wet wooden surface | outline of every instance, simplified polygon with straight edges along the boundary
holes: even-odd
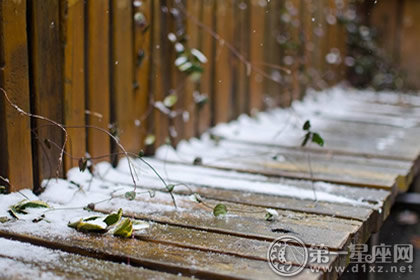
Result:
[[[133,238],[123,239],[108,235],[82,234],[66,227],[67,220],[63,222],[63,232],[52,230],[55,225],[42,222],[38,225],[46,230],[35,230],[20,226],[19,221],[0,224],[0,237],[33,244],[67,253],[65,261],[44,266],[38,262],[30,266],[39,273],[46,271],[67,278],[77,278],[92,263],[89,273],[105,277],[118,273],[115,278],[132,272],[137,278],[160,278],[191,277],[202,279],[281,279],[266,264],[267,251],[272,241],[281,236],[291,235],[301,239],[306,248],[321,247],[334,252],[347,251],[349,244],[365,243],[381,226],[389,213],[397,193],[407,190],[414,176],[418,174],[418,152],[420,147],[416,140],[419,132],[416,122],[417,109],[404,110],[404,105],[366,97],[359,99],[350,94],[342,113],[331,110],[328,114],[295,110],[301,121],[308,117],[313,121],[313,129],[321,133],[327,144],[325,148],[315,147],[314,143],[308,148],[299,148],[302,136],[298,122],[286,129],[288,138],[277,141],[266,132],[274,129],[282,120],[274,114],[267,114],[258,119],[242,120],[240,130],[233,125],[229,128],[240,132],[214,129],[215,138],[206,137],[180,143],[175,151],[168,147],[158,150],[155,158],[144,158],[170,184],[176,185],[173,194],[178,208],[174,208],[172,197],[155,173],[140,159],[132,160],[139,177],[137,192],[143,194],[130,201],[121,197],[95,205],[95,212],[107,214],[122,208],[125,216],[148,222],[151,227],[135,234]],[[98,168],[96,176],[101,179],[101,189],[132,188],[131,175],[122,161],[117,168]],[[302,272],[292,279],[337,279],[340,275],[336,271],[312,273],[310,269],[347,266],[348,254],[335,254],[324,265],[309,261]],[[214,217],[211,209],[220,202],[229,209],[226,217]],[[23,260],[0,253],[0,260],[5,258],[18,267],[31,265]],[[275,209],[279,215],[274,221],[266,221],[264,217],[267,208]],[[71,179],[81,186],[90,185],[91,177],[82,176]],[[378,150],[376,140],[394,138],[397,144],[388,143]],[[198,193],[206,203],[197,203],[190,198],[192,193]],[[358,113],[373,116],[369,122],[358,119]],[[76,266],[80,270],[65,270],[68,265]],[[95,270],[100,264],[108,268],[99,272]],[[303,250],[297,244],[291,243],[292,248]],[[154,190],[155,195],[151,198],[146,192]],[[404,118],[408,120],[405,127],[402,122]],[[14,278],[25,278],[17,273]],[[253,131],[244,134],[241,129]],[[354,115],[345,114],[350,109]],[[318,103],[325,107],[325,100]],[[53,202],[63,204],[58,200]]]

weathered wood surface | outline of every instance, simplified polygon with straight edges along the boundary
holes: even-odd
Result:
[[[103,273],[127,273],[124,271],[139,270],[140,277],[176,277],[180,274],[200,278],[262,279],[276,277],[267,264],[266,255],[271,242],[281,236],[292,235],[302,239],[305,248],[322,247],[334,252],[347,251],[349,244],[365,243],[379,229],[388,215],[398,191],[405,191],[419,170],[416,151],[418,128],[400,125],[405,117],[408,121],[417,114],[416,110],[404,111],[404,105],[375,103],[373,112],[368,111],[370,98],[354,101],[350,98],[343,111],[359,110],[355,115],[362,114],[376,116],[369,123],[331,109],[331,117],[316,113],[316,108],[294,105],[295,113],[299,118],[290,122],[289,127],[282,131],[286,137],[277,144],[278,125],[290,115],[285,110],[260,114],[254,119],[242,117],[235,123],[220,126],[214,130],[214,136],[179,143],[176,150],[168,146],[159,148],[154,158],[131,159],[137,175],[137,197],[131,201],[119,196],[95,204],[94,211],[107,214],[122,208],[125,216],[149,222],[150,227],[125,240],[108,235],[83,234],[67,227],[67,219],[80,215],[92,215],[86,210],[77,209],[59,219],[47,210],[45,219],[53,222],[42,221],[29,228],[22,220],[0,223],[0,237],[14,239],[78,255],[78,258],[86,258],[86,266],[91,262],[112,263]],[[69,173],[69,187],[63,187],[63,181],[51,181],[49,188],[64,188],[76,193],[66,199],[77,201],[73,206],[87,206],[89,196],[98,201],[111,195],[116,191],[123,193],[132,190],[133,186],[127,159],[122,159],[115,169],[108,163],[96,164],[94,176],[74,170]],[[336,254],[323,264],[309,262],[297,279],[336,279],[341,275],[334,270],[327,272],[326,268],[347,266],[349,260],[347,254]],[[335,150],[313,147],[299,148],[302,136],[301,121],[310,117],[313,130],[321,133],[326,141],[333,141]],[[369,137],[376,140],[393,138],[404,146],[387,143],[380,149],[368,151],[378,143],[368,144],[366,153],[355,148]],[[69,278],[76,277],[70,272],[64,275],[65,265],[58,262],[57,266],[47,266],[46,270]],[[45,193],[45,199],[57,207],[65,207],[65,199]],[[224,203],[229,213],[223,217],[213,217],[213,206]],[[266,221],[264,217],[267,208],[275,209],[279,216],[273,221]],[[192,193],[199,194],[205,203],[198,203],[191,198]],[[328,106],[327,101],[321,96],[314,106]],[[169,193],[162,180],[174,185],[173,194]],[[391,118],[395,122],[391,127],[385,122]],[[12,259],[15,264],[21,266],[23,261]],[[313,273],[310,269],[320,269],[325,272]],[[344,142],[349,144],[345,149],[341,148]],[[158,178],[155,172],[159,173],[164,178]],[[303,250],[293,243],[293,248]],[[129,266],[115,263],[126,262]],[[112,266],[123,267],[120,271]],[[0,260],[5,258],[0,252]],[[76,191],[75,184],[81,189]]]
[[[30,104],[29,95],[29,71],[27,37],[25,31],[27,27],[26,6],[26,1],[0,1],[0,34],[0,50],[0,85],[6,92],[12,101],[25,111],[29,111]],[[2,92],[0,92],[0,147],[0,175],[9,179],[9,191],[13,192],[18,190],[25,186],[32,186],[33,179],[32,158],[30,124],[30,119],[18,113],[5,99]],[[0,180],[0,185],[7,185],[7,182]]]
[[[27,243],[0,238],[0,243],[2,246],[13,246],[14,251],[4,250],[0,251],[0,277],[3,279],[32,279],[36,278],[61,279],[109,279],[113,278],[118,279],[142,279],[149,278],[170,279],[179,278],[169,274],[145,269],[114,262],[101,260],[79,255],[56,250],[49,249]],[[18,252],[25,252],[23,255]],[[16,238],[20,240],[26,238]],[[35,258],[31,257],[39,255]]]

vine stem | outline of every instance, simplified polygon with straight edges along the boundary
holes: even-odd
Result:
[[[64,142],[61,148],[59,158],[58,165],[56,171],[56,176],[59,177],[59,172],[60,168],[62,165],[65,147],[67,143],[68,139],[68,135],[67,131],[62,124],[59,123],[46,117],[40,115],[29,113],[20,108],[18,105],[11,101],[5,89],[1,87],[0,88],[0,89],[3,93],[7,102],[19,113],[26,116],[30,118],[34,118],[46,121],[58,127],[64,132],[65,136]]]

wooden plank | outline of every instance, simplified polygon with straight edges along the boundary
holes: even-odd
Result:
[[[410,134],[405,133],[408,130],[401,128],[396,128],[385,125],[372,124],[352,122],[334,119],[321,118],[316,114],[309,116],[300,116],[298,123],[283,118],[285,116],[265,115],[269,117],[264,122],[264,129],[259,125],[257,120],[252,123],[241,125],[241,128],[233,128],[229,131],[225,130],[215,130],[212,134],[232,140],[253,143],[257,143],[272,146],[282,146],[293,147],[293,149],[301,149],[300,144],[304,134],[301,129],[301,119],[310,119],[314,130],[320,133],[325,140],[325,145],[323,148],[313,145],[305,149],[327,153],[340,154],[396,160],[403,161],[415,161],[420,150],[413,137],[409,137],[405,141],[405,135],[416,135],[416,128],[410,128]],[[407,143],[409,145],[392,145],[396,139]],[[282,128],[278,126],[278,122],[287,122]],[[275,144],[272,143],[275,138]]]
[[[406,75],[406,85],[410,88],[419,90],[420,84],[417,77],[420,75],[420,60],[417,54],[418,52],[417,47],[420,43],[420,38],[419,34],[420,28],[420,22],[417,16],[420,12],[420,4],[418,1],[408,0],[398,4],[403,6],[399,9],[402,14],[398,16],[402,19],[401,29],[397,31],[400,35],[399,56],[399,66]]]
[[[215,67],[214,74],[214,93],[212,107],[213,118],[212,123],[213,125],[218,123],[225,122],[232,119],[232,114],[231,110],[232,106],[233,76],[231,64],[232,66],[233,55],[227,44],[231,44],[233,40],[233,27],[232,25],[233,9],[231,1],[217,0],[215,2],[215,20],[214,24],[216,33],[220,36],[215,43],[215,52],[214,63]]]
[[[112,21],[111,50],[112,60],[111,64],[112,72],[111,115],[111,122],[117,130],[117,134],[121,143],[128,152],[138,153],[141,146],[139,129],[136,127],[134,117],[138,105],[133,90],[133,24],[132,1],[128,0],[114,0],[111,2],[112,16]],[[114,145],[114,152],[121,152],[118,147]]]
[[[59,1],[48,0],[46,1],[29,1],[28,7],[30,20],[28,37],[30,41],[31,73],[32,78],[31,82],[32,108],[33,113],[49,118],[59,123],[63,122],[62,110],[63,108],[63,102],[61,93],[63,89],[63,46],[60,37],[60,20]],[[45,143],[46,140],[54,143],[61,147],[64,141],[63,136],[63,131],[57,127],[52,127],[48,122],[37,119],[33,123],[37,135],[33,146],[34,150],[34,182],[37,186],[44,179],[54,177],[62,174],[62,165],[59,161],[60,155],[60,149],[55,149],[52,144],[50,149]]]
[[[183,145],[178,152],[179,158],[192,162],[195,158],[200,157],[203,165],[219,168],[239,170],[243,172],[259,173],[272,176],[280,176],[290,178],[295,178],[325,181],[338,184],[347,184],[356,186],[381,188],[390,190],[394,187],[397,179],[401,176],[407,180],[414,175],[410,173],[411,166],[410,162],[387,161],[376,159],[371,159],[367,160],[362,158],[324,153],[312,153],[306,150],[296,150],[278,149],[271,147],[260,147],[253,145],[220,141],[217,146],[212,146],[211,143],[197,142],[187,145]],[[400,188],[405,189],[409,188],[402,180]]]
[[[135,21],[134,32],[134,48],[135,54],[134,65],[134,76],[135,80],[134,85],[134,92],[136,108],[134,115],[136,127],[139,131],[139,144],[143,147],[145,138],[148,132],[147,119],[151,113],[152,109],[150,103],[151,93],[150,95],[151,87],[151,67],[152,51],[151,40],[152,36],[151,32],[152,14],[152,5],[151,0],[146,0],[138,7],[134,7],[134,15],[139,17],[144,16],[144,21],[139,20]]]
[[[283,74],[280,70],[272,66],[282,66],[283,53],[280,45],[277,39],[281,36],[282,29],[283,25],[281,19],[281,12],[284,5],[284,1],[271,1],[267,3],[265,11],[265,26],[264,59],[263,64],[270,64],[264,69],[267,75],[265,85],[265,90],[264,90],[266,102],[265,106],[268,108],[285,105],[284,85]]]
[[[87,90],[87,102],[86,107],[90,112],[87,116],[87,125],[94,126],[108,131],[110,122],[110,67],[109,54],[110,40],[109,36],[110,26],[109,1],[105,0],[100,0],[96,1],[88,1],[87,4]],[[105,156],[110,154],[111,143],[109,136],[103,132],[90,128],[87,131],[88,140],[87,145],[88,151],[92,157]],[[101,160],[110,159],[110,157],[102,157]]]
[[[85,124],[85,35],[85,12],[84,1],[79,0],[75,1],[70,1],[66,0],[61,2],[61,9],[62,14],[61,21],[61,30],[64,41],[64,88],[63,97],[64,107],[63,117],[65,126],[79,126],[79,129],[68,129],[68,136],[69,138],[66,150],[72,157],[65,157],[65,171],[78,165],[78,158],[85,156],[86,150],[86,132],[83,127]]]
[[[185,95],[183,107],[184,111],[188,113],[188,118],[184,120],[183,116],[180,118],[183,123],[184,128],[183,131],[183,139],[187,139],[197,135],[195,130],[197,126],[196,123],[199,121],[196,119],[197,115],[197,107],[194,98],[194,92],[199,90],[199,85],[200,81],[193,81],[190,77],[186,77],[185,86],[185,90],[184,95]],[[186,34],[188,39],[187,44],[190,49],[192,48],[199,49],[200,41],[200,32],[202,32],[196,22],[187,19],[189,18],[185,17],[184,24],[185,22]],[[187,13],[195,17],[200,15],[201,1],[187,0],[186,4]]]
[[[204,198],[212,199],[268,208],[279,209],[337,217],[365,222],[368,231],[376,231],[388,213],[392,203],[393,195],[388,191],[364,188],[356,188],[346,185],[335,185],[299,180],[288,179],[259,175],[246,174],[197,166],[185,165],[168,162],[162,162],[151,159],[146,159],[158,172],[164,174],[168,182],[181,185],[175,189],[176,193],[188,195],[192,192],[198,193]],[[155,174],[148,170],[145,165],[139,165],[137,170],[142,170],[142,179],[139,184],[142,188],[160,190],[162,189],[162,184]],[[116,184],[129,184],[130,180],[129,174],[125,173],[120,169],[105,175],[105,182]],[[314,191],[319,201],[314,202]]]
[[[253,67],[264,61],[264,42],[265,26],[264,22],[265,14],[265,6],[260,5],[260,1],[251,0],[249,8],[250,12],[250,40],[250,61]],[[263,108],[264,79],[264,77],[259,73],[257,73],[254,69],[251,73],[249,88],[250,95],[249,106],[250,106],[249,111],[252,115],[259,111]]]
[[[153,85],[152,83],[153,104],[158,101],[163,101],[165,97],[169,92],[170,88],[170,67],[163,67],[164,61],[168,61],[168,56],[169,46],[167,36],[167,13],[163,13],[162,8],[166,2],[162,1],[153,1],[152,8],[153,13],[152,18],[151,30],[152,36],[152,77]],[[168,117],[157,109],[154,109],[153,119],[149,125],[151,130],[150,132],[156,136],[156,141],[153,147],[157,147],[165,143],[166,138],[168,135]]]
[[[170,245],[161,244],[153,242],[148,242],[138,239],[127,239],[123,241],[119,238],[105,236],[98,238],[94,236],[83,234],[75,234],[63,238],[55,234],[53,240],[48,235],[41,232],[31,233],[22,233],[2,229],[0,232],[0,236],[12,237],[16,239],[70,252],[102,258],[109,259],[119,262],[124,262],[130,259],[130,265],[160,270],[190,276],[201,278],[221,279],[226,278],[236,278],[259,279],[269,276],[277,276],[267,265],[266,261],[261,261],[238,257],[227,254],[216,253],[209,251],[202,251]],[[319,279],[321,274],[311,273],[309,269],[305,269],[296,279]],[[111,273],[116,271],[107,268],[103,273]],[[128,266],[124,266],[132,270],[138,269]]]
[[[231,104],[236,105],[236,116],[243,114],[249,113],[249,103],[250,95],[249,91],[250,81],[250,77],[252,69],[246,62],[250,61],[250,36],[251,32],[250,19],[251,9],[249,0],[235,0],[234,5],[235,21],[234,42],[237,42],[237,49],[243,58],[243,61],[237,58],[236,81],[236,95]]]
[[[215,40],[209,32],[209,28],[212,29],[214,25],[214,14],[215,5],[213,0],[208,0],[204,1],[201,1],[201,15],[200,19],[204,27],[201,28],[200,33],[201,38],[200,43],[200,49],[209,61],[203,65],[203,74],[200,83],[200,93],[207,97],[209,101],[200,108],[197,108],[197,134],[200,134],[206,131],[210,126],[212,116],[211,115],[211,111],[213,99],[214,81],[213,77],[215,69],[214,58],[214,45],[216,44]]]
[[[24,111],[29,112],[30,105],[29,96],[28,45],[26,31],[26,1],[17,2],[15,1],[0,1],[0,87],[5,90],[10,99]],[[4,97],[3,93],[1,90],[0,105],[0,175],[9,179],[10,185],[0,179],[0,185],[4,185],[9,186],[8,191],[12,192],[25,188],[30,188],[33,184],[32,161],[30,128],[30,119],[20,114],[8,104]]]
[[[2,244],[2,248],[9,248],[13,247],[14,250],[3,250],[0,253],[0,277],[3,279],[26,279],[33,278],[66,279],[108,279],[112,278],[119,279],[129,279],[133,277],[149,278],[170,279],[180,278],[169,274],[126,265],[118,263],[91,258],[79,255],[51,249],[27,243],[0,238],[0,244]],[[26,252],[24,256],[19,252]]]

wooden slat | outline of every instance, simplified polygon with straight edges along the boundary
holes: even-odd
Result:
[[[265,25],[264,21],[265,15],[265,7],[260,5],[261,1],[251,0],[250,3],[250,35],[250,60],[253,66],[258,66],[258,63],[264,62],[264,41]],[[263,108],[264,78],[261,73],[257,73],[254,68],[251,73],[250,82],[250,90],[249,111],[254,114],[259,111]]]
[[[112,122],[117,130],[120,141],[128,152],[138,153],[140,149],[140,135],[139,130],[136,126],[134,117],[138,105],[136,97],[133,91],[133,34],[132,30],[133,26],[132,0],[113,0],[111,5],[112,13],[112,28],[111,49],[112,59],[111,63],[112,71],[112,92],[111,96],[112,104],[111,110],[112,114]],[[122,152],[115,146],[114,146],[115,152]]]
[[[267,3],[265,11],[265,40],[263,49],[264,51],[264,63],[270,64],[270,67],[263,68],[265,71],[267,76],[265,79],[265,88],[264,93],[267,98],[266,107],[271,108],[285,104],[283,98],[284,98],[283,79],[283,72],[271,66],[274,65],[282,66],[283,52],[277,40],[281,34],[281,29],[282,25],[281,18],[281,10],[284,5],[284,1],[271,1]]]
[[[236,117],[242,114],[249,113],[249,78],[251,70],[249,64],[244,62],[250,60],[250,36],[251,32],[250,25],[250,0],[234,0],[234,15],[235,19],[234,36],[234,41],[237,48],[243,59],[235,58],[237,66],[236,65],[235,98],[232,103],[236,107],[235,109]]]
[[[340,184],[349,184],[357,186],[367,186],[388,189],[392,189],[395,185],[400,176],[408,180],[414,174],[411,174],[411,163],[395,161],[388,161],[376,159],[367,160],[362,158],[324,153],[314,153],[304,150],[296,150],[278,149],[271,147],[255,147],[254,145],[225,142],[223,141],[216,146],[211,147],[211,144],[197,143],[189,146],[185,145],[178,152],[180,158],[192,161],[197,157],[201,158],[204,165],[218,168],[239,170],[245,172],[259,173],[274,176],[283,176],[283,177],[325,181]],[[400,186],[403,190],[409,187],[405,184]]]
[[[110,40],[109,36],[110,26],[109,1],[105,0],[100,0],[96,1],[87,1],[87,54],[87,102],[86,107],[91,113],[87,115],[87,124],[90,126],[95,126],[109,131],[110,117],[110,69],[109,52]],[[88,140],[87,145],[88,151],[92,157],[110,155],[110,137],[103,132],[90,128],[87,131]],[[100,158],[103,160],[107,158]]]
[[[63,46],[60,37],[60,20],[59,1],[49,0],[45,1],[30,1],[28,6],[30,18],[29,30],[31,69],[31,81],[32,109],[34,113],[51,119],[59,123],[63,123],[63,117],[62,112],[63,106],[63,102],[61,94],[63,89]],[[37,119],[33,123],[36,134],[34,145],[34,170],[35,184],[39,184],[42,179],[50,178],[62,173],[62,166],[59,162],[60,150],[55,148],[54,145],[47,146],[44,141],[50,141],[56,144],[60,147],[63,143],[63,131],[57,127],[51,127],[48,122]]]
[[[74,158],[68,157],[65,158],[65,171],[77,165],[77,159],[85,156],[86,150],[86,132],[83,127],[85,124],[85,52],[85,26],[84,1],[80,0],[74,1],[65,0],[61,2],[62,19],[61,17],[61,30],[64,41],[64,89],[63,94],[64,110],[63,114],[64,124],[68,126],[80,126],[76,129],[68,129],[69,139],[66,151]]]
[[[192,137],[197,134],[195,130],[197,126],[196,123],[198,122],[197,118],[196,105],[194,99],[194,92],[199,89],[199,81],[196,82],[191,80],[191,78],[187,77],[185,83],[184,102],[183,107],[184,111],[188,112],[188,120],[183,120],[182,116],[180,121],[183,121],[183,139],[187,139]],[[200,32],[202,32],[196,22],[189,20],[186,16],[185,21],[186,34],[188,39],[187,44],[189,48],[194,48],[199,49],[200,41]],[[188,0],[186,3],[186,7],[189,14],[195,17],[199,17],[200,13],[201,5],[201,1]]]
[[[136,126],[140,134],[139,145],[143,146],[145,137],[146,137],[148,128],[147,123],[147,119],[151,113],[150,103],[151,77],[151,65],[152,53],[151,40],[152,36],[151,32],[152,16],[152,5],[151,0],[142,1],[141,7],[134,7],[134,12],[145,17],[145,23],[138,22],[140,23],[135,22],[134,31],[134,50],[135,54],[133,62],[135,63],[134,69],[135,73],[134,92],[136,108],[134,115]],[[137,119],[140,122],[136,122]]]
[[[27,279],[31,278],[76,279],[112,279],[110,278],[121,279],[143,278],[176,279],[181,278],[170,274],[153,271],[108,261],[100,260],[79,255],[56,250],[49,249],[27,243],[0,238],[0,243],[4,246],[13,246],[18,250],[24,250],[28,256],[15,255],[13,252],[5,251],[0,252],[0,277],[3,279]],[[44,257],[29,257],[39,255],[44,254]]]
[[[151,25],[152,39],[152,79],[153,83],[152,86],[153,102],[163,101],[166,95],[168,95],[170,87],[170,68],[163,66],[164,62],[168,60],[168,54],[169,48],[167,36],[167,19],[168,15],[167,13],[163,13],[162,8],[166,2],[158,0],[160,1],[152,1],[152,8],[153,12]],[[155,135],[156,141],[154,146],[157,147],[165,143],[165,140],[168,135],[168,117],[162,113],[158,109],[154,109],[153,120],[150,126],[151,133]]]
[[[138,266],[166,271],[174,273],[180,273],[183,275],[214,279],[235,278],[260,279],[272,275],[274,278],[276,275],[267,265],[266,261],[262,261],[236,257],[231,255],[196,250],[175,246],[143,241],[139,239],[128,239],[121,243],[121,239],[109,236],[104,236],[100,238],[96,238],[90,235],[83,235],[77,234],[69,236],[65,239],[55,235],[52,242],[51,237],[41,232],[33,233],[17,233],[2,229],[0,232],[0,236],[13,237],[20,240],[71,252],[109,259],[120,262],[125,262],[129,258],[131,266]],[[307,268],[295,279],[319,279],[321,274],[311,273]],[[112,272],[116,271],[107,268],[103,273]]]
[[[234,173],[227,171],[209,168],[177,164],[147,159],[158,172],[164,173],[167,181],[176,184],[181,183],[186,184],[189,188],[185,188],[181,185],[175,189],[176,193],[188,195],[192,192],[197,192],[204,198],[226,201],[247,205],[324,215],[362,221],[367,225],[369,231],[376,231],[388,214],[392,203],[393,195],[388,191],[364,188],[354,188],[347,185],[332,185],[327,189],[323,189],[323,184],[313,183],[307,181],[295,180],[257,175]],[[162,183],[152,172],[145,172],[147,166],[140,166],[138,170],[143,170],[140,187],[158,190],[162,190]],[[114,184],[127,184],[130,180],[129,174],[113,171],[105,181]],[[313,197],[314,190],[320,200],[315,203]],[[327,192],[330,201],[323,198]],[[277,188],[267,192],[274,184]],[[365,205],[353,206],[362,201]],[[182,174],[189,174],[188,177]],[[287,193],[284,188],[288,189]]]
[[[29,96],[28,45],[26,31],[26,1],[0,1],[0,87],[5,90],[10,99],[24,111],[29,112],[30,103]],[[0,92],[0,110],[1,114],[0,121],[0,175],[10,180],[9,191],[13,192],[33,185],[31,144],[30,131],[30,120],[25,116],[21,115],[6,102],[2,92]],[[0,179],[0,185],[7,185],[7,183]]]
[[[214,23],[216,32],[221,38],[215,42],[215,52],[214,63],[215,67],[214,74],[214,93],[212,107],[213,120],[212,123],[215,124],[228,121],[232,118],[232,97],[233,85],[232,74],[233,76],[231,65],[234,57],[231,51],[225,43],[226,42],[232,45],[233,37],[233,27],[232,22],[233,14],[232,1],[216,0],[215,3],[216,8],[215,15],[215,21]]]
[[[213,92],[214,88],[213,77],[215,68],[214,59],[214,47],[215,43],[214,39],[210,33],[209,33],[207,28],[213,28],[214,24],[214,0],[208,0],[204,1],[201,1],[201,11],[200,13],[201,17],[199,18],[205,27],[200,29],[200,34],[201,38],[200,43],[200,49],[207,58],[208,62],[203,65],[203,74],[200,83],[200,93],[206,95],[208,98],[208,102],[199,110],[197,110],[197,133],[200,134],[207,130],[210,127],[212,102],[214,102],[213,97]],[[192,19],[188,19],[189,22]]]

